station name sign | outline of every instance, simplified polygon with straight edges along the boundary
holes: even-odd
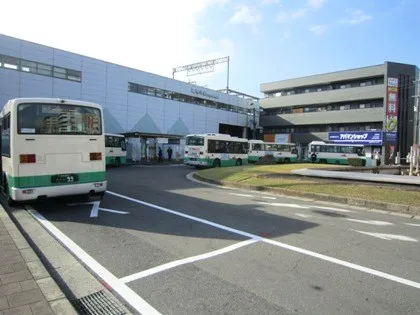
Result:
[[[191,93],[194,94],[201,96],[203,96],[209,98],[215,99],[219,99],[219,96],[216,94],[211,94],[206,91],[194,88],[191,88]]]

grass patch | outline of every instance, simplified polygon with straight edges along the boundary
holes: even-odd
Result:
[[[222,180],[233,183],[238,182],[245,184],[287,189],[305,192],[318,193],[355,198],[372,201],[376,201],[409,205],[418,206],[419,191],[407,191],[395,188],[385,187],[378,185],[335,184],[333,183],[319,182],[315,179],[291,178],[257,178],[253,176],[257,174],[271,173],[288,174],[292,169],[310,168],[331,167],[331,165],[297,164],[287,164],[285,165],[274,165],[252,166],[235,167],[210,169],[200,171],[200,175],[213,179]]]

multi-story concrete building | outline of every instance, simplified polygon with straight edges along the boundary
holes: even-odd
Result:
[[[134,148],[132,153],[136,159],[146,155],[153,156],[158,146],[173,146],[174,155],[178,152],[182,152],[182,137],[191,133],[227,133],[245,138],[250,132],[252,125],[252,106],[258,106],[258,100],[232,93],[225,93],[146,72],[22,40],[0,34],[0,104],[4,104],[10,99],[20,97],[49,97],[66,98],[94,102],[103,106],[106,132],[124,134],[131,137]],[[53,128],[54,122],[50,120],[48,128]],[[159,138],[159,143],[153,140]]]
[[[260,88],[266,97],[260,100],[260,105],[264,112],[260,122],[264,129],[264,135],[267,140],[282,139],[287,139],[300,145],[301,149],[301,155],[306,156],[305,148],[310,141],[318,140],[344,143],[365,144],[367,156],[379,149],[385,162],[390,162],[398,154],[403,158],[408,153],[413,142],[413,128],[416,123],[414,115],[414,102],[415,86],[413,82],[418,76],[418,70],[417,66],[390,62],[384,64],[274,82],[261,84]]]

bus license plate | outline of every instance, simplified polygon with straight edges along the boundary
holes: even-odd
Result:
[[[70,183],[78,181],[76,180],[78,179],[76,174],[59,174],[57,175],[53,175],[51,178],[52,183]]]

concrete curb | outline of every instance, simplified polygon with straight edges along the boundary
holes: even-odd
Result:
[[[315,199],[315,200],[331,202],[343,204],[347,204],[351,206],[362,207],[368,209],[383,210],[397,214],[398,213],[411,217],[420,216],[420,207],[405,205],[375,201],[371,201],[362,199],[339,196],[335,196],[326,194],[306,192],[297,191],[281,188],[275,188],[245,184],[237,183],[232,183],[221,180],[216,180],[194,173],[193,176],[197,180],[212,184],[237,188],[241,188],[249,190],[261,191],[288,196],[307,198]]]

